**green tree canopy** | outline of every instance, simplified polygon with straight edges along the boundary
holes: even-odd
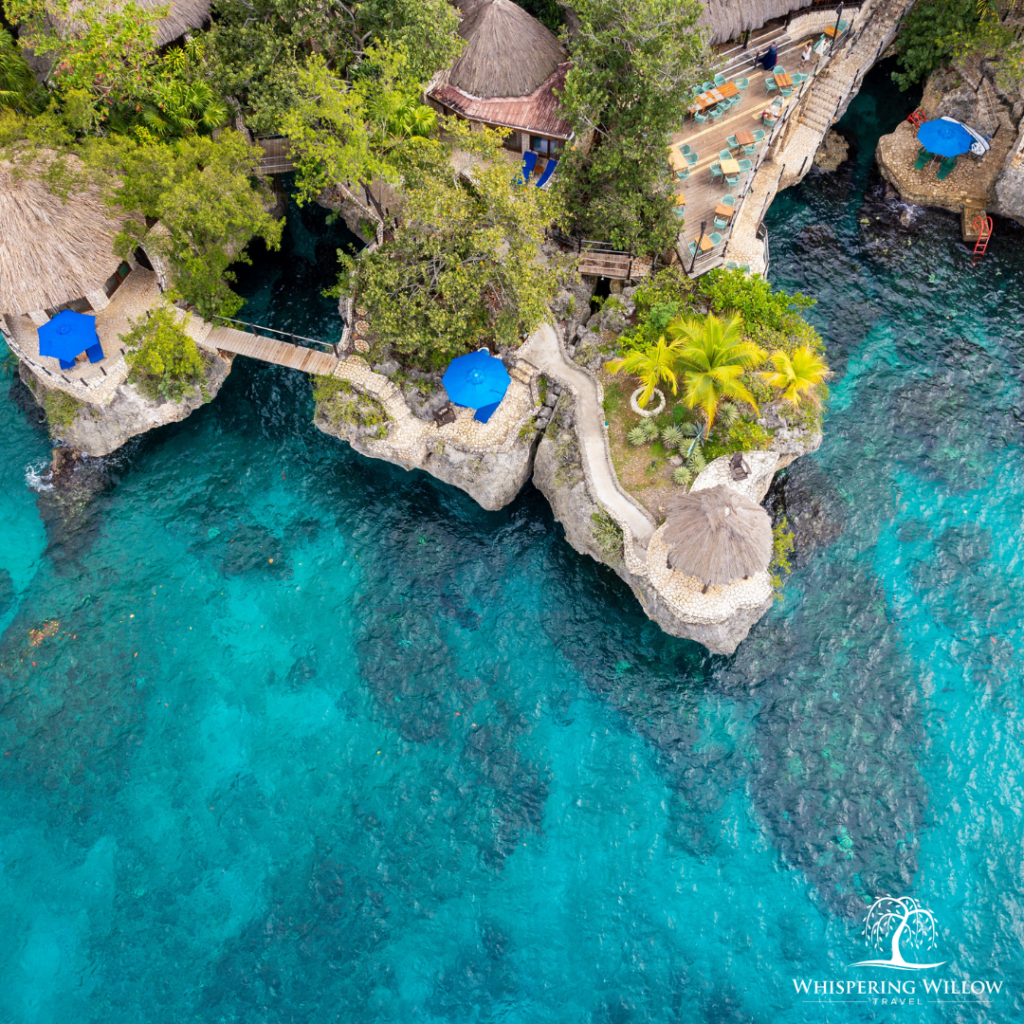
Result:
[[[689,87],[699,80],[706,51],[705,39],[695,26],[703,6],[695,0],[578,0],[572,5],[579,18],[579,30],[563,36],[570,47],[573,62],[560,103],[580,141],[595,133],[589,147],[579,144],[566,154],[555,181],[573,229],[632,251],[662,251],[674,243],[678,232],[667,176],[665,136],[683,123],[690,100]]]
[[[155,246],[170,263],[177,292],[206,318],[214,314],[233,315],[244,301],[231,290],[229,265],[237,260],[246,261],[245,246],[257,236],[273,249],[279,245],[283,222],[275,220],[267,211],[272,199],[269,189],[254,176],[262,153],[237,132],[226,129],[217,140],[196,136],[167,144],[141,143],[125,138],[97,141],[89,153],[92,163],[118,176],[113,200],[122,210],[158,220],[165,231],[147,236],[147,246]],[[126,253],[148,235],[145,223],[130,220],[119,242]]]
[[[182,322],[173,307],[162,305],[154,308],[140,319],[129,321],[131,330],[120,339],[126,343],[125,357],[130,367],[129,380],[139,385],[144,392],[155,399],[160,398],[178,401],[195,386],[202,382],[204,375],[204,360],[194,340],[187,332],[188,316]]]
[[[339,253],[344,270],[340,289],[352,293],[368,313],[374,335],[407,363],[440,369],[452,358],[487,342],[514,346],[547,315],[547,304],[555,289],[560,264],[545,265],[537,255],[553,213],[552,196],[540,189],[514,184],[515,168],[504,158],[498,133],[470,130],[466,124],[449,124],[454,142],[486,162],[475,166],[471,184],[455,173],[443,148],[433,154],[433,165],[404,190],[403,224],[377,251],[353,257]]]

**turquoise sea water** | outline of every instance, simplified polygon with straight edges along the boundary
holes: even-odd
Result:
[[[1002,223],[981,271],[972,271],[954,217],[920,212],[906,229],[869,168],[874,138],[899,118],[877,73],[845,122],[861,147],[851,166],[784,194],[770,212],[774,282],[818,296],[814,313],[837,373],[824,448],[793,466],[772,502],[805,525],[785,597],[728,660],[660,633],[613,574],[572,552],[535,491],[495,514],[429,478],[363,459],[310,426],[309,382],[299,374],[239,360],[219,397],[185,422],[133,442],[98,468],[92,499],[62,502],[27,485],[49,454],[45,435],[12,398],[0,401],[0,914],[0,1020],[6,1024],[236,1022],[594,1022],[1014,1021],[1022,1015],[1022,764],[1020,577],[1024,232]],[[934,979],[1003,981],[999,995],[906,1006],[807,1001],[792,979],[918,980],[923,976],[846,966],[876,955],[862,939],[866,896],[912,894],[937,915]],[[330,303],[316,298],[334,245],[314,210],[293,228],[287,251],[241,275],[252,317],[324,338],[339,327]]]

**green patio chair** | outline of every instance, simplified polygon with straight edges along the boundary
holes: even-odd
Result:
[[[690,152],[692,153],[686,154],[684,158],[689,166],[694,166],[697,164],[699,157],[696,152]]]
[[[722,241],[722,235],[715,231],[711,231],[708,236],[714,246],[720,245]]]
[[[745,92],[749,85],[749,79],[744,78],[734,80],[734,85],[739,89],[741,93]]]
[[[731,107],[736,107],[740,105],[743,98],[742,94],[738,93],[736,95],[728,98],[728,102]]]
[[[771,75],[782,75],[786,74],[785,68],[781,65],[777,64],[772,70]]]
[[[719,160],[727,160],[732,159],[732,155],[729,149],[725,149],[720,151],[719,156]]]
[[[726,75],[719,73],[714,75],[714,86],[719,87],[726,84],[727,80]]]
[[[782,96],[788,98],[792,96],[793,90],[792,88],[781,88],[780,92]]]
[[[737,175],[729,175],[725,176],[725,181],[729,187],[737,187],[739,184],[740,177],[737,173]]]
[[[678,180],[685,181],[689,178],[690,173],[689,168],[685,168],[676,171],[676,176]]]
[[[918,156],[913,166],[915,170],[923,170],[928,163],[935,157],[923,147],[920,147]]]
[[[755,140],[755,144],[763,141],[766,136],[766,131],[759,129],[754,131],[750,134],[752,134]]]
[[[756,142],[749,145],[745,145],[741,147],[744,153],[750,156],[754,155],[756,152],[757,144]]]
[[[701,91],[704,92],[710,91],[714,86],[714,82],[704,82],[702,85]]]
[[[720,200],[721,204],[735,207],[735,197],[731,194],[726,193]]]
[[[738,161],[741,173],[744,173],[752,169],[752,161],[746,159],[742,159]]]
[[[678,146],[679,151],[684,157],[691,152],[691,148],[689,144],[682,144]]]
[[[765,90],[766,95],[777,91],[777,86],[773,76],[767,75],[764,80]]]
[[[721,109],[717,107],[709,109],[708,114],[712,120],[714,122],[718,121],[722,116],[723,113]]]
[[[957,165],[957,156],[949,158],[943,158],[939,169],[936,176],[938,180],[943,181],[954,170]]]
[[[696,254],[697,246],[697,242],[695,241],[688,244],[688,250],[691,256],[693,256]]]
[[[731,135],[726,138],[727,145],[731,149],[740,148],[740,145],[737,140],[735,135]]]
[[[674,212],[674,216],[685,224],[685,209],[678,206]]]
[[[695,112],[693,116],[695,121],[699,123],[705,123],[708,119],[707,115],[699,112]]]
[[[720,164],[716,162],[709,165],[709,169],[712,181],[723,177],[723,173]]]

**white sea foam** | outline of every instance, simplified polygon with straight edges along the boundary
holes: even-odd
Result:
[[[26,483],[30,489],[38,493],[46,492],[53,489],[52,476],[49,464],[44,462],[40,464],[30,464],[26,467],[25,474]]]

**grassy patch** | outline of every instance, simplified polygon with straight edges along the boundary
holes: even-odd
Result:
[[[46,391],[43,400],[43,405],[51,435],[70,426],[84,406],[82,402],[65,392],[58,390]]]
[[[339,427],[343,422],[361,427],[378,426],[377,437],[386,436],[388,417],[382,405],[374,399],[359,394],[348,381],[332,376],[313,376],[313,396],[319,410],[333,427]]]
[[[623,548],[623,533],[621,529],[604,509],[592,514],[593,531],[595,539],[600,550],[605,554],[611,556],[621,556]]]

